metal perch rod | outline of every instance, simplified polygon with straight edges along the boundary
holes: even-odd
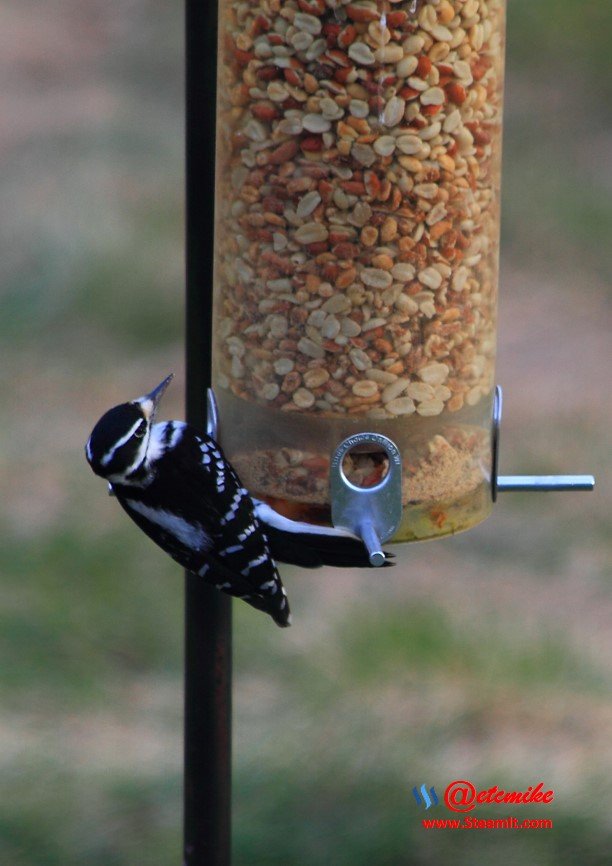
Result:
[[[569,491],[590,491],[594,489],[596,479],[591,475],[561,475],[557,476],[539,475],[513,475],[509,476],[497,476],[497,492],[515,492],[522,491],[526,492]]]

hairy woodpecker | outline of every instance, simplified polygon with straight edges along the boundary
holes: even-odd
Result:
[[[311,568],[326,565],[366,567],[370,565],[366,549],[360,539],[347,530],[318,527],[284,518],[265,503],[251,497],[217,443],[205,433],[181,421],[154,422],[160,399],[173,377],[172,373],[147,395],[109,409],[96,424],[85,446],[86,457],[94,473],[106,479],[112,492],[126,512],[149,537],[187,570],[200,576],[218,589],[246,601],[254,607],[269,614],[280,627],[291,624],[290,610],[275,560]]]

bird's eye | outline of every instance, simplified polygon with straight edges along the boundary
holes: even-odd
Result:
[[[134,434],[136,438],[140,439],[144,438],[146,431],[146,423],[143,419],[140,423]]]

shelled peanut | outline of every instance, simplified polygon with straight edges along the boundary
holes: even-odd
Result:
[[[497,278],[499,154],[500,146],[504,0],[439,0],[400,2],[321,0],[222,0],[219,83],[216,289],[217,385],[241,397],[286,411],[382,419],[414,414],[432,416],[476,405],[492,388]]]
[[[462,425],[445,425],[442,434],[418,437],[404,450],[403,465],[402,502],[404,506],[410,504],[429,507],[465,497],[477,490],[483,483],[482,467],[489,459],[490,435],[484,429]],[[259,494],[280,501],[288,499],[306,506],[326,506],[329,502],[329,458],[326,454],[307,452],[296,448],[284,447],[274,450],[241,450],[234,456],[234,464],[240,475]],[[379,483],[387,472],[385,457],[381,452],[372,454],[347,454],[343,464],[343,472],[355,486],[367,488]]]

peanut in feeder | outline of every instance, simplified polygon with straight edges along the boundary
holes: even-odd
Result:
[[[505,0],[427,3],[362,2],[343,4],[312,0],[247,4],[225,0],[220,5],[220,54],[217,101],[217,160],[213,364],[213,385],[220,412],[224,447],[249,489],[287,516],[329,525],[335,517],[329,475],[337,447],[356,434],[387,437],[401,454],[401,516],[391,532],[395,542],[434,538],[470,528],[489,515],[497,489],[513,489],[497,483],[492,429],[497,312],[505,17]],[[389,453],[361,442],[361,449],[346,452],[342,474],[348,483],[368,488],[382,484]]]

